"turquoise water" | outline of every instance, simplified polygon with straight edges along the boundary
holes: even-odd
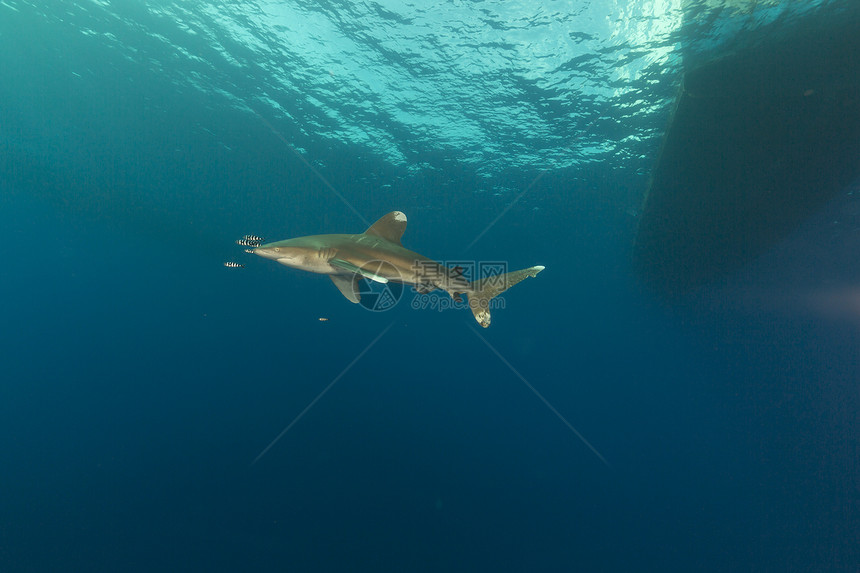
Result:
[[[860,211],[855,184],[785,242],[747,268],[669,307],[641,289],[629,264],[640,208],[685,66],[753,45],[810,18],[826,23],[855,8],[850,1],[336,2],[1,2],[0,10],[0,224],[4,237],[0,317],[0,571],[854,571],[858,568],[858,270]],[[374,313],[346,301],[327,279],[244,254],[235,241],[249,232],[273,241],[301,235],[360,232],[394,209],[409,216],[404,246],[444,263],[501,262],[515,268],[544,264],[547,270],[507,292],[489,330],[479,329],[467,309],[415,308],[409,291],[392,310]]]

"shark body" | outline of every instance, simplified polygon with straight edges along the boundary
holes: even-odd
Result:
[[[395,210],[382,217],[362,234],[332,234],[305,236],[261,245],[253,249],[253,253],[292,268],[328,275],[343,295],[354,304],[361,301],[359,282],[361,278],[381,283],[392,281],[413,285],[418,292],[425,293],[437,289],[443,290],[459,302],[465,294],[476,321],[485,329],[490,323],[490,300],[527,277],[536,276],[545,267],[537,266],[471,281],[462,276],[462,268],[448,267],[402,246],[401,239],[408,223],[404,213]]]

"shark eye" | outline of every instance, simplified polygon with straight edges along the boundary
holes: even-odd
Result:
[[[276,246],[273,250],[275,251],[273,252],[277,252],[276,253],[280,251],[281,250],[277,247]]]

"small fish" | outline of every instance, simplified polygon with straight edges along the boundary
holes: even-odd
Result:
[[[230,261],[228,261],[223,263],[225,267],[232,268],[245,268],[245,265],[238,263]]]
[[[318,320],[322,322],[325,322],[329,320],[328,318],[324,317],[320,317]]]
[[[237,244],[241,246],[257,247],[261,245],[260,241],[256,241],[242,238],[236,241]]]
[[[253,235],[244,235],[243,238],[245,240],[260,243],[264,240],[264,238],[259,236]]]
[[[249,254],[253,254],[255,253],[254,249],[246,249],[243,251]]]

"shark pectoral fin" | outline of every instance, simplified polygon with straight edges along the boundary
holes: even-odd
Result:
[[[333,283],[344,296],[352,303],[359,303],[361,298],[359,287],[359,278],[357,274],[353,274],[349,276],[337,275],[329,275]]]
[[[363,268],[357,266],[347,261],[338,258],[329,259],[329,264],[333,266],[348,272],[354,273],[375,282],[382,283],[387,283],[388,279]]]
[[[328,262],[333,266],[341,269],[348,272],[355,273],[361,273],[361,269],[357,266],[344,260],[337,258],[331,258]]]

